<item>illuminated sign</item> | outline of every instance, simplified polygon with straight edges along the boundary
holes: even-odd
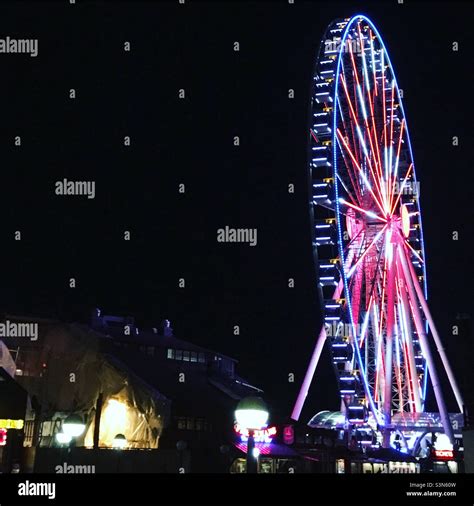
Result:
[[[290,445],[294,443],[294,430],[293,426],[289,425],[284,427],[283,432],[283,440],[285,444]]]
[[[7,441],[7,430],[5,429],[0,429],[0,447],[3,446],[5,446]]]
[[[254,441],[260,443],[270,443],[275,435],[276,435],[277,431],[276,427],[268,427],[263,429],[253,431]],[[243,429],[240,425],[236,423],[234,427],[236,433],[239,434],[242,442],[248,441],[249,433],[248,429]]]
[[[446,460],[453,459],[454,457],[454,452],[451,450],[434,450],[434,455],[437,459],[442,460]]]
[[[24,426],[24,420],[23,420],[22,420],[0,419],[0,429],[22,429]]]

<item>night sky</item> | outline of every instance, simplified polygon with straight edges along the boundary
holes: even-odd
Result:
[[[39,56],[0,54],[0,148],[3,173],[0,229],[2,261],[0,310],[6,313],[47,317],[87,323],[91,309],[98,307],[106,314],[135,315],[138,327],[151,327],[168,317],[177,336],[239,359],[238,372],[263,389],[277,414],[289,415],[321,324],[312,254],[308,208],[307,167],[307,125],[313,64],[325,28],[333,19],[363,12],[373,20],[385,41],[401,87],[421,190],[430,305],[449,352],[456,345],[450,331],[457,313],[472,313],[472,223],[473,219],[472,136],[472,35],[473,8],[471,2],[306,2],[302,1],[218,2],[90,2],[77,0],[76,6],[63,2],[2,2],[0,9],[0,37],[39,38]],[[328,352],[324,354],[302,417],[306,419],[320,409],[338,409],[338,395]],[[63,179],[96,181],[96,198],[55,196],[53,183]],[[217,228],[230,227],[258,228],[258,246],[217,243]],[[16,134],[22,137],[22,147],[13,145]],[[295,278],[296,288],[287,288],[288,278]],[[178,89],[185,88],[186,99],[178,99]],[[178,184],[185,183],[186,194],[178,194]],[[77,99],[69,99],[69,88],[76,89]],[[295,183],[296,193],[288,195],[287,186]],[[13,240],[16,229],[22,232],[22,241]],[[126,135],[131,136],[131,147],[122,145]],[[288,383],[288,373],[296,374],[296,383]],[[131,241],[123,240],[124,230],[131,231]],[[178,288],[178,278],[185,278],[186,288]],[[124,52],[124,41],[131,42],[131,52]],[[459,136],[459,146],[452,147],[452,136]],[[240,325],[240,336],[233,336],[234,325]],[[452,52],[452,42],[459,42],[459,52]],[[295,99],[288,99],[288,89],[295,89]],[[459,241],[452,241],[452,231],[459,231]],[[70,277],[76,278],[76,288],[69,288]],[[240,147],[232,145],[235,136],[240,136]],[[233,51],[235,40],[240,43],[240,52]]]

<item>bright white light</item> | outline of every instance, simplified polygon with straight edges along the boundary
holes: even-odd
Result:
[[[245,428],[250,429],[260,429],[266,426],[268,420],[269,414],[267,411],[260,410],[254,409],[244,409],[242,410],[236,410],[235,414],[238,424]]]
[[[85,429],[85,425],[80,423],[66,423],[64,424],[63,425],[63,433],[71,438],[80,436],[83,433]]]
[[[362,109],[363,116],[364,120],[367,120],[367,114],[363,97],[360,85],[357,85],[357,90],[360,102]]]
[[[445,434],[441,433],[442,434],[438,433],[436,435],[436,440],[434,444],[434,448],[441,451],[446,450],[451,451],[453,450],[453,446],[450,441],[449,437]]]
[[[116,435],[113,441],[113,447],[117,449],[122,449],[126,447],[127,443],[126,437],[121,434],[117,434],[119,435]]]
[[[255,459],[259,459],[258,458],[260,454],[260,450],[258,448],[254,447],[252,451],[252,454]]]
[[[123,403],[115,399],[109,399],[106,409],[107,411],[107,416],[113,419],[119,423],[125,423],[127,418],[127,406]]]
[[[61,432],[58,432],[56,435],[56,439],[59,444],[67,444],[71,442],[72,437],[68,435]]]

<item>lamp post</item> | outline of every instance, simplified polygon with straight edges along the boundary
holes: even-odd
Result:
[[[69,444],[69,448],[68,452],[70,452],[72,447],[74,446],[75,440],[78,437],[83,433],[85,429],[85,425],[83,421],[82,417],[76,414],[70,414],[64,421],[62,425],[62,434],[57,434],[56,437],[58,442],[62,444]]]
[[[266,426],[268,420],[269,414],[266,404],[260,397],[249,396],[241,399],[237,406],[235,413],[235,417],[238,424],[244,429],[248,430],[247,452],[246,459],[247,469],[247,473],[258,473],[258,468],[257,464],[259,451],[255,448],[254,431],[261,429]]]

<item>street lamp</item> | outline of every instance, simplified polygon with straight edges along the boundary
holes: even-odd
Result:
[[[247,461],[247,473],[255,473],[258,471],[257,467],[258,451],[255,447],[254,431],[261,429],[267,425],[269,414],[268,409],[262,398],[250,396],[242,399],[238,404],[235,413],[235,417],[238,424],[244,429],[248,430],[247,453],[246,459]]]
[[[63,424],[63,430],[62,428],[64,434],[71,437],[71,438],[75,438],[79,436],[83,433],[85,429],[85,425],[82,418],[78,415],[74,414],[70,414],[64,421]]]
[[[123,449],[126,447],[127,443],[126,437],[122,434],[118,434],[114,437],[113,442],[113,448],[118,449]]]

